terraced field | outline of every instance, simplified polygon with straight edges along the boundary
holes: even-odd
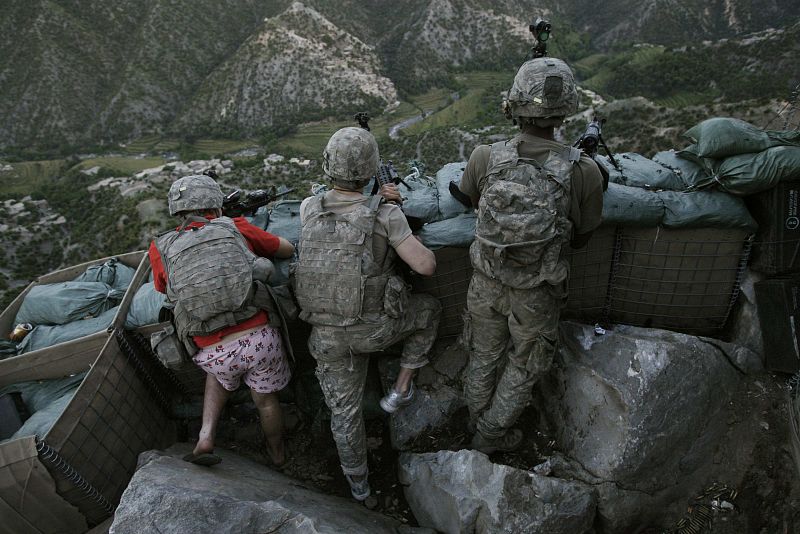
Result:
[[[59,158],[59,160],[52,160],[21,162],[12,164],[13,172],[8,172],[0,173],[0,192],[5,196],[24,196],[30,193],[44,180],[58,176],[67,161]]]
[[[161,157],[118,157],[110,156],[108,157],[101,157],[84,160],[76,167],[83,169],[89,169],[93,167],[98,166],[109,169],[115,174],[122,176],[129,175],[139,172],[144,169],[156,167],[166,163],[165,159]]]

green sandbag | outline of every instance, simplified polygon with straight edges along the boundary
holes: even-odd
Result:
[[[655,227],[660,224],[664,216],[664,205],[658,194],[654,191],[612,183],[609,183],[608,190],[604,192],[602,218],[604,223],[623,224],[637,226]]]
[[[66,408],[85,377],[87,373],[83,372],[66,378],[26,382],[9,385],[0,389],[0,394],[18,391],[22,394],[22,400],[31,415],[17,432],[8,439],[11,440],[27,436],[36,436],[43,437],[47,434]]]
[[[86,374],[85,372],[67,377],[55,379],[27,381],[4,386],[0,390],[0,395],[7,393],[16,392],[21,393],[23,403],[31,414],[45,408],[51,403],[66,394],[69,393],[79,386]]]
[[[293,243],[297,243],[299,241],[301,225],[300,216],[300,208],[302,201],[298,200],[285,200],[276,203],[270,211],[270,216],[266,231],[274,235],[282,237]]]
[[[299,242],[301,228],[300,213],[301,200],[285,200],[275,204],[270,212],[269,221],[266,230],[274,235],[282,237],[295,244]],[[270,285],[280,285],[288,283],[289,267],[294,258],[285,259],[274,258],[273,263],[275,267],[275,272],[270,279]]]
[[[158,323],[160,311],[165,302],[166,295],[155,290],[153,282],[149,282],[142,285],[133,298],[126,319],[124,327],[127,329],[133,329],[152,324]]]
[[[94,318],[76,321],[63,325],[47,326],[43,325],[37,326],[26,336],[18,346],[18,353],[22,354],[80,338],[106,330],[111,324],[117,311],[115,307]]]
[[[73,281],[51,284],[35,285],[25,297],[15,318],[15,323],[30,323],[34,325],[61,325],[84,319],[88,317],[95,317],[118,304],[124,295],[125,289],[115,289],[103,282],[86,282]]]
[[[742,199],[723,192],[714,191],[681,192],[663,191],[658,193],[664,204],[665,211],[662,226],[669,228],[738,228],[751,232],[755,232],[758,226],[756,222],[751,216]]]
[[[412,178],[404,178],[405,184],[399,184],[398,189],[404,200],[402,207],[404,214],[409,217],[413,217],[418,219],[425,223],[439,220],[439,192],[436,182],[426,177]]]
[[[78,282],[103,282],[116,289],[123,290],[127,289],[135,273],[135,269],[122,263],[116,258],[111,258],[103,264],[92,266],[74,280]]]
[[[749,195],[770,189],[782,181],[800,180],[800,147],[788,146],[777,146],[755,154],[744,154],[727,158],[718,163],[714,168],[715,174],[714,180],[723,190],[736,195]]]
[[[426,224],[423,226],[418,235],[424,245],[431,249],[436,249],[444,247],[459,247],[464,248],[469,247],[474,238],[477,215],[473,213],[462,214],[450,219]]]
[[[614,183],[622,185],[647,189],[680,191],[687,187],[682,178],[671,169],[664,166],[637,153],[621,153],[615,155],[615,159],[620,169],[616,169],[608,158],[604,156],[597,156],[609,172],[609,180]]]
[[[686,187],[674,190],[683,190],[701,183],[705,182],[710,178],[710,174],[705,165],[698,162],[703,160],[694,154],[688,151],[682,151],[678,152],[671,150],[657,153],[653,158],[653,161],[672,170]]]
[[[440,169],[436,175],[436,181],[438,192],[438,210],[439,212],[437,220],[445,220],[450,219],[464,213],[470,213],[474,211],[472,207],[467,207],[453,197],[449,190],[449,183],[453,180],[456,184],[460,184],[466,166],[466,162],[448,163]]]
[[[696,152],[700,157],[718,159],[741,154],[760,152],[775,146],[800,145],[800,131],[764,131],[742,120],[724,117],[717,117],[703,121],[686,131],[684,136],[696,144]]]

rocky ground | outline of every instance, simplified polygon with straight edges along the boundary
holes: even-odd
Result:
[[[574,480],[586,490],[585,495],[599,495],[598,513],[587,513],[596,532],[759,533],[800,532],[800,488],[790,450],[787,377],[759,371],[748,375],[731,368],[728,382],[718,376],[711,382],[731,389],[724,394],[711,385],[708,390],[724,397],[718,410],[699,405],[695,411],[674,400],[679,410],[671,415],[677,426],[689,427],[687,431],[670,430],[655,436],[653,442],[639,441],[639,449],[628,449],[630,434],[615,444],[628,452],[612,461],[585,458],[580,466],[571,457],[582,457],[581,447],[564,441],[568,436],[553,425],[553,407],[540,400],[524,412],[519,424],[525,433],[525,445],[517,452],[491,455],[492,464],[514,467],[499,480],[508,480],[518,472],[550,482]],[[383,414],[377,406],[379,395],[378,366],[385,371],[392,361],[384,359],[372,370],[365,401],[371,483],[375,497],[374,510],[410,526],[432,526],[415,500],[435,499],[415,486],[420,466],[445,465],[427,486],[445,488],[450,484],[440,479],[463,462],[478,462],[473,456],[444,456],[468,448],[470,437],[466,428],[467,412],[463,404],[434,428],[420,429],[410,438],[401,432],[402,423]],[[349,498],[349,489],[342,475],[324,412],[309,421],[289,397],[285,406],[288,446],[292,459],[282,473],[326,494]],[[255,410],[250,403],[233,401],[225,413],[218,446],[268,466]],[[459,351],[457,344],[439,347],[433,366],[420,377],[421,391],[431,393],[444,387],[436,380],[455,367],[440,363]],[[471,502],[474,509],[485,510],[479,482],[472,482],[454,502]],[[462,509],[461,528],[484,528],[475,519]],[[653,476],[669,479],[669,471],[682,472],[674,486],[653,481]],[[648,518],[642,523],[627,523],[619,516],[630,512]],[[190,441],[197,433],[199,420],[188,420],[186,439]],[[508,517],[483,525],[491,532],[515,515],[507,510]],[[623,481],[608,489],[609,476]],[[661,392],[647,401],[658,406]],[[680,454],[668,451],[653,455],[664,445]],[[700,428],[713,428],[714,438],[708,439],[708,431]],[[608,503],[620,501],[621,512]],[[694,380],[679,377],[695,389]],[[631,433],[638,423],[626,422]],[[512,512],[516,503],[505,503]],[[518,494],[520,485],[509,494]],[[584,429],[591,435],[591,424]]]

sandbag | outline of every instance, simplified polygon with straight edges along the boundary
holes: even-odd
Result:
[[[73,280],[77,282],[102,282],[107,284],[115,289],[124,290],[129,286],[136,270],[122,263],[116,258],[112,258],[102,264],[90,267],[82,274]]]
[[[744,154],[727,158],[718,163],[714,168],[713,184],[730,193],[737,195],[749,195],[770,189],[782,181],[800,180],[800,147],[790,146],[777,146],[755,154]]]
[[[673,171],[684,185],[682,189],[672,189],[680,191],[706,181],[710,178],[710,174],[705,165],[700,163],[704,160],[689,151],[682,151],[678,152],[671,150],[659,152],[653,157],[653,161]]]
[[[756,232],[758,225],[750,214],[742,199],[723,192],[713,191],[681,192],[663,191],[658,193],[664,205],[664,217],[662,221],[663,226],[669,228],[738,228],[750,232]]]
[[[623,153],[614,155],[620,170],[615,168],[608,157],[597,156],[609,172],[609,181],[617,184],[647,189],[662,190],[672,190],[679,191],[685,189],[686,185],[680,176],[671,169],[664,166],[637,153]]]
[[[117,311],[116,307],[106,311],[97,317],[78,321],[62,325],[48,326],[44,325],[36,326],[22,341],[18,346],[18,353],[21,354],[49,347],[54,345],[83,337],[106,330],[110,326]]]
[[[439,192],[436,182],[429,178],[423,177],[413,178],[409,177],[404,179],[405,184],[399,184],[398,189],[403,199],[402,209],[405,215],[409,217],[415,217],[425,223],[435,221],[440,219],[439,212]]]
[[[301,228],[300,211],[301,200],[285,200],[275,204],[270,212],[269,221],[266,230],[273,234],[284,238],[296,245],[299,241]],[[294,258],[285,259],[283,258],[273,258],[273,262],[275,270],[269,281],[270,285],[281,285],[288,282],[289,271],[289,267]]]
[[[622,185],[614,183],[609,183],[608,190],[604,192],[602,219],[604,223],[624,224],[636,226],[653,227],[659,225],[664,216],[664,205],[658,193],[644,189]]]
[[[723,117],[717,117],[703,121],[686,131],[683,135],[696,144],[696,152],[700,157],[718,159],[741,154],[760,152],[775,146],[800,145],[800,131],[764,131],[747,122],[738,119]]]
[[[424,245],[431,249],[436,249],[444,247],[469,247],[474,238],[477,215],[473,213],[462,214],[450,219],[425,224],[419,232],[418,235]]]
[[[81,282],[72,281],[53,284],[37,285],[31,288],[30,292],[26,295],[15,318],[16,323],[30,323],[34,325],[62,325],[89,317],[95,317],[118,304],[124,295],[125,289],[115,289],[111,286],[103,282]]]
[[[269,222],[266,229],[271,234],[282,237],[295,244],[299,241],[301,225],[300,216],[300,206],[302,201],[298,200],[285,200],[276,203],[270,211]]]
[[[465,162],[448,163],[440,169],[436,175],[436,181],[438,193],[438,210],[439,212],[437,220],[446,220],[465,213],[470,213],[475,210],[471,207],[467,207],[454,198],[449,191],[449,185],[451,181],[460,184],[466,164]]]
[[[149,282],[142,285],[133,297],[126,319],[124,327],[127,329],[133,329],[159,322],[159,313],[165,302],[166,295],[155,290],[154,282]]]
[[[50,430],[74,396],[74,395],[86,374],[86,372],[60,379],[25,382],[6,386],[0,390],[0,394],[17,391],[22,394],[22,400],[28,410],[31,414],[18,431],[8,439],[11,440],[26,436],[35,436],[44,437]]]

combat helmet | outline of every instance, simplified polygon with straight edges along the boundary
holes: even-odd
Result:
[[[363,128],[353,127],[346,127],[335,132],[328,142],[323,152],[323,172],[334,181],[356,183],[367,182],[377,171],[380,164],[380,158],[377,144],[372,134]]]
[[[170,216],[186,211],[222,208],[224,196],[217,182],[211,177],[204,175],[190,175],[178,179],[171,185],[168,195],[168,204]]]
[[[536,118],[547,118],[564,117],[577,112],[578,97],[574,76],[569,66],[563,60],[545,56],[528,61],[521,66],[508,93],[503,107],[506,114],[509,118],[525,117]]]

